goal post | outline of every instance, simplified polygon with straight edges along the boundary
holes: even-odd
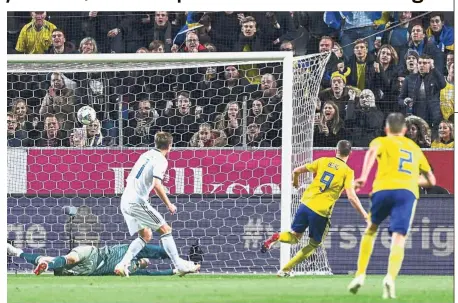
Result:
[[[191,87],[200,95],[196,102],[207,102],[217,110],[221,105],[207,100],[214,97],[228,106],[232,99],[217,95],[206,96],[214,88],[209,84],[202,90],[198,81],[207,81],[205,68],[214,67],[220,70],[232,65],[241,72],[242,67],[251,66],[258,74],[258,81],[247,83],[240,92],[245,95],[232,97],[239,103],[241,129],[243,138],[237,146],[210,147],[204,150],[186,145],[178,145],[169,159],[169,167],[172,172],[169,190],[179,207],[178,217],[165,215],[166,220],[171,221],[178,234],[176,241],[182,255],[199,238],[208,256],[202,272],[270,272],[284,265],[309,238],[305,236],[296,246],[281,244],[279,252],[259,253],[261,242],[277,230],[288,230],[300,201],[301,194],[311,180],[310,174],[301,178],[302,187],[297,191],[292,189],[291,178],[292,169],[312,160],[315,104],[324,70],[329,59],[330,53],[293,57],[292,52],[245,52],[241,53],[110,54],[78,55],[7,55],[7,71],[13,80],[8,84],[9,100],[24,99],[34,101],[39,109],[45,90],[38,98],[40,83],[16,85],[22,81],[49,81],[49,73],[69,74],[69,80],[77,89],[81,87],[88,91],[97,87],[76,75],[82,73],[109,73],[111,78],[101,84],[112,90],[104,96],[116,100],[112,112],[116,119],[118,141],[107,147],[54,147],[29,145],[25,148],[8,147],[8,161],[17,161],[18,165],[9,162],[8,179],[8,232],[13,234],[21,223],[25,231],[31,226],[43,232],[42,242],[34,243],[40,252],[62,252],[69,248],[64,240],[68,231],[68,222],[60,228],[61,220],[54,220],[59,227],[47,229],[50,225],[39,216],[54,215],[59,204],[55,200],[36,214],[40,203],[47,203],[45,198],[63,197],[61,204],[86,208],[79,220],[85,224],[89,217],[95,224],[86,234],[89,240],[93,236],[98,246],[130,242],[115,198],[121,194],[128,171],[139,154],[149,148],[144,145],[128,145],[123,137],[130,135],[124,125],[126,96],[118,92],[125,85],[127,93],[133,88],[140,86],[140,95],[156,96],[165,85],[168,89],[160,93],[155,102],[176,102],[176,94]],[[249,106],[258,98],[263,98],[276,118],[268,123],[281,126],[270,146],[247,146]],[[320,248],[310,261],[296,268],[297,272],[307,274],[331,273],[324,248]],[[257,95],[261,90],[260,78],[266,71],[275,75],[274,80],[281,83],[279,97],[281,108],[264,95]],[[140,78],[145,77],[152,81],[156,71],[172,71],[160,74],[161,83],[137,84]],[[117,79],[120,72],[137,73],[132,83]],[[185,80],[176,80],[178,85],[165,81],[170,74],[177,79],[185,74]],[[203,110],[212,125],[216,112]],[[153,203],[165,214],[155,197]],[[169,108],[158,114],[160,120]],[[180,139],[188,141],[190,137],[180,135]],[[39,120],[45,118],[35,110]],[[103,170],[91,173],[85,169]],[[135,103],[143,99],[135,96]],[[186,69],[194,70],[191,76]],[[28,219],[28,212],[35,214]],[[100,128],[106,127],[101,121]],[[189,227],[186,220],[192,221]]]

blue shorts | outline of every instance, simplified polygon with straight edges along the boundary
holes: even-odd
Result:
[[[316,241],[317,243],[321,243],[324,238],[329,230],[330,222],[328,218],[321,216],[313,211],[305,205],[301,203],[295,215],[292,225],[291,229],[297,233],[304,233],[307,227],[309,227],[309,237]]]
[[[379,225],[390,215],[389,230],[390,234],[394,232],[404,235],[407,235],[409,229],[414,215],[416,204],[416,197],[410,190],[384,190],[372,194],[371,199],[370,215],[372,223]]]

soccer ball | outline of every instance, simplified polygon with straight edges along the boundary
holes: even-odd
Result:
[[[87,125],[93,122],[96,118],[96,112],[92,107],[88,106],[83,106],[78,110],[77,117],[79,122],[85,125]]]

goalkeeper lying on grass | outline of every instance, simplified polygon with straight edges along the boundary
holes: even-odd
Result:
[[[13,246],[7,242],[7,252],[9,256],[19,257],[24,259],[29,263],[35,265],[34,274],[39,275],[47,270],[54,270],[54,275],[63,276],[97,276],[114,275],[114,267],[121,261],[129,246],[129,244],[109,246],[98,248],[94,246],[78,246],[71,250],[67,255],[55,257],[43,256],[37,254],[25,253],[20,249]],[[149,263],[149,259],[169,259],[168,255],[162,247],[154,245],[146,245],[139,253],[136,259],[132,260],[130,270],[133,275],[146,275],[150,276],[173,275],[177,274],[177,269],[172,269],[161,271],[150,271],[143,269],[147,267]]]

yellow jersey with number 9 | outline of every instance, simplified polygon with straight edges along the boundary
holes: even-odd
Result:
[[[336,157],[324,157],[316,160],[311,163],[305,165],[307,171],[315,173],[315,178],[305,191],[303,194],[301,201],[314,212],[324,217],[330,217],[336,201],[338,200],[343,190],[351,188],[354,182],[354,172],[344,161]]]
[[[377,146],[377,157],[378,167],[372,189],[372,194],[378,191],[387,190],[405,189],[412,192],[418,200],[419,192],[418,180],[420,175],[420,171],[429,172],[431,168],[427,160],[419,146],[409,138],[402,136],[380,137],[375,139],[370,143],[370,147]]]

